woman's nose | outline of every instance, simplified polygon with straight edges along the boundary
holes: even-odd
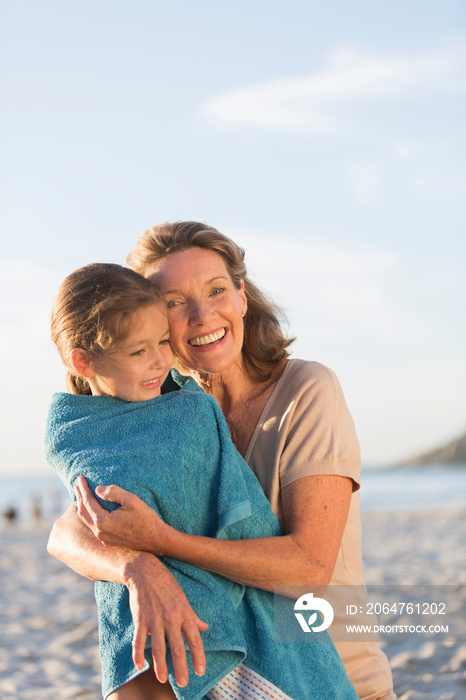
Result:
[[[203,300],[191,302],[189,309],[189,323],[193,325],[200,325],[207,321],[212,315],[212,311],[208,302]]]

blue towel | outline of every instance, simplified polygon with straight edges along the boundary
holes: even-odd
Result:
[[[156,511],[163,520],[179,530],[192,534],[233,539],[281,535],[278,523],[255,476],[233,446],[225,420],[215,400],[201,391],[192,391],[198,386],[190,380],[183,384],[181,391],[168,393],[147,402],[128,403],[115,398],[55,394],[52,399],[46,430],[46,451],[49,462],[62,479],[74,500],[74,482],[78,476],[85,476],[94,492],[97,485],[116,484],[136,494]],[[331,640],[321,632],[324,643],[275,643],[273,625],[274,594],[239,585],[222,577],[165,556],[164,562],[176,578],[199,617],[209,623],[209,629],[202,634],[207,663],[206,674],[201,677],[196,676],[189,658],[190,679],[187,688],[177,688],[171,658],[167,659],[170,681],[179,700],[196,700],[203,697],[210,688],[242,661],[296,700],[357,699]],[[105,697],[139,674],[132,662],[133,625],[126,586],[101,581],[96,583],[103,693]],[[290,620],[294,620],[293,601],[283,598],[282,603],[290,607]],[[146,670],[151,662],[149,642],[146,649]],[[98,499],[109,510],[117,506]]]

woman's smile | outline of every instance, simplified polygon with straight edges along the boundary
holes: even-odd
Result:
[[[192,346],[199,347],[203,347],[210,346],[217,342],[221,340],[226,336],[227,330],[226,328],[222,328],[222,329],[214,331],[204,335],[195,337],[188,340],[188,344]]]

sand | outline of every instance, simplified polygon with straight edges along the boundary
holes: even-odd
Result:
[[[432,600],[447,602],[447,614],[443,623],[449,625],[449,634],[441,634],[430,637],[423,635],[405,635],[391,637],[389,642],[382,645],[392,667],[395,691],[401,700],[458,700],[466,698],[466,509],[421,510],[408,512],[367,513],[363,515],[363,546],[366,582],[369,589],[382,583],[398,585],[411,591],[430,589]]]
[[[101,699],[96,617],[92,583],[80,577],[47,554],[46,545],[50,524],[43,522],[32,527],[19,523],[0,527],[0,581],[2,593],[0,607],[0,700],[67,700],[73,698],[96,700]],[[369,588],[385,583],[412,587],[413,595],[418,584],[429,584],[438,595],[453,591],[449,605],[454,609],[448,618],[453,629],[446,635],[402,635],[392,637],[383,645],[392,665],[395,689],[400,700],[459,700],[466,697],[466,510],[452,510],[376,513],[364,513],[363,518],[366,579]]]

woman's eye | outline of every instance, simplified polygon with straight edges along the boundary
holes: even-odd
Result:
[[[216,287],[211,290],[211,294],[215,296],[216,295],[218,295],[224,292],[226,288],[222,287]]]
[[[172,300],[167,300],[166,304],[168,309],[171,309],[180,306],[182,302],[180,300],[170,299]]]

